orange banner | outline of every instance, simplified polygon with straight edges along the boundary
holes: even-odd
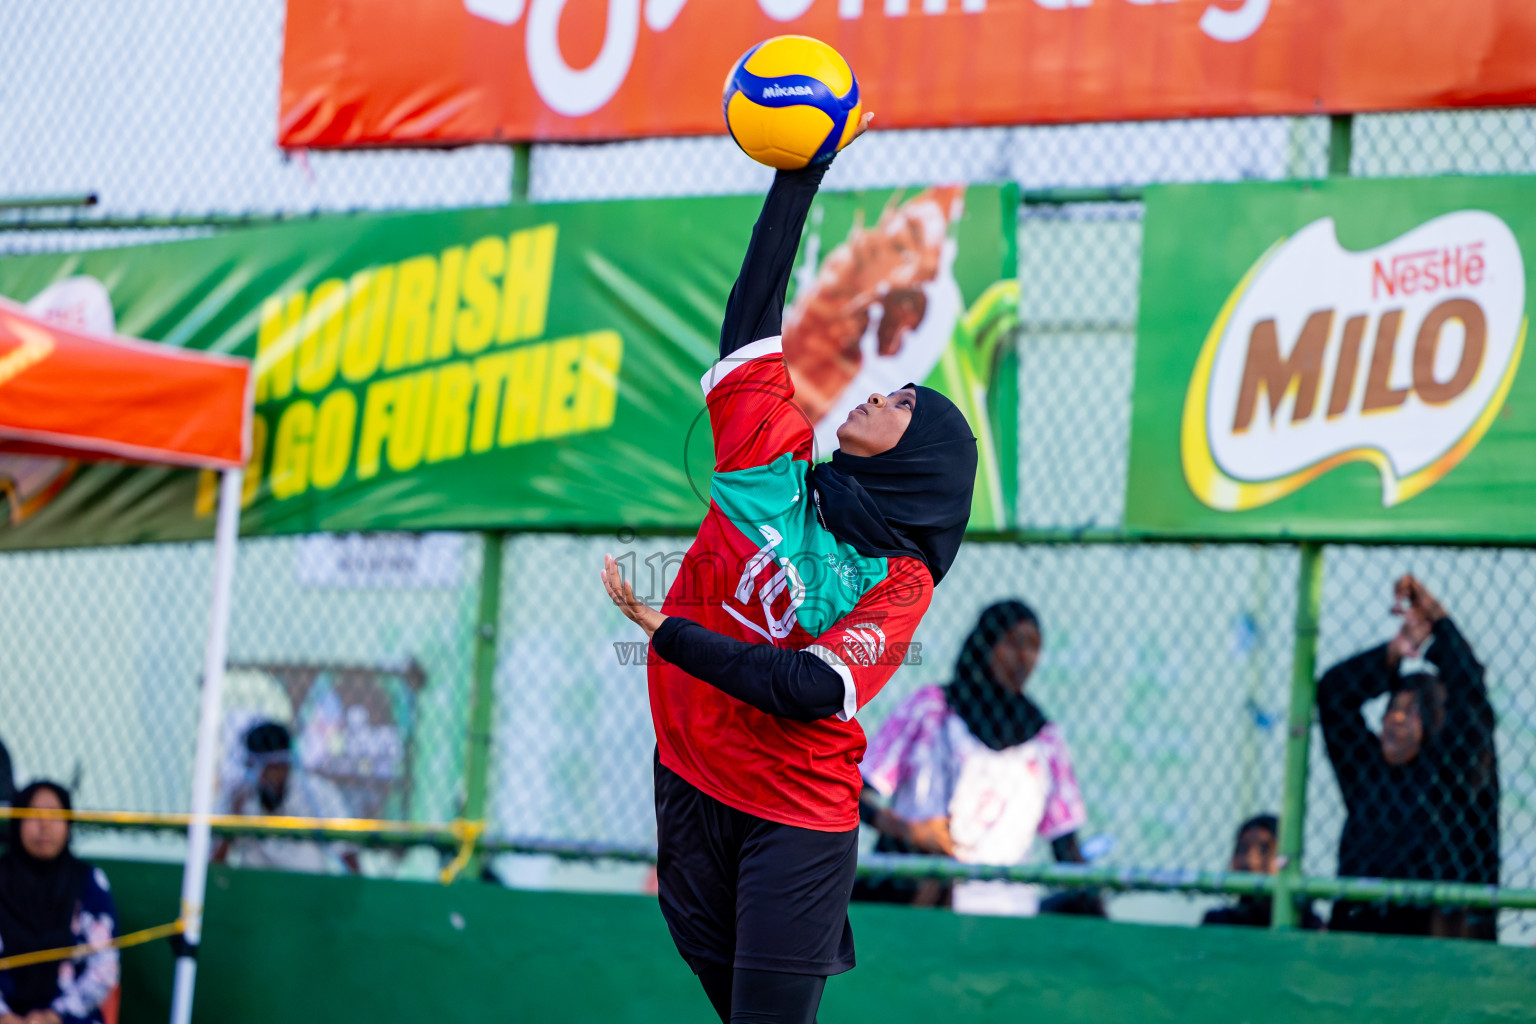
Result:
[[[484,141],[569,140],[721,133],[720,91],[727,70],[746,48],[774,34],[801,33],[827,40],[848,58],[860,79],[865,104],[886,128],[1370,111],[1536,103],[1536,3],[1527,0],[605,0],[289,0],[278,141],[288,147],[439,145]]]
[[[127,339],[95,337],[36,318],[12,303],[0,301],[0,452],[167,464],[211,468],[237,468],[246,464],[249,436],[249,364],[248,360]]]

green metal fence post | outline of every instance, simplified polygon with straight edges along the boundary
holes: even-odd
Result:
[[[1280,866],[1275,881],[1272,922],[1275,929],[1293,929],[1297,924],[1296,899],[1303,876],[1302,864],[1312,711],[1315,700],[1315,674],[1318,619],[1321,600],[1322,550],[1318,542],[1303,542],[1300,548],[1300,562],[1293,648],[1293,668],[1288,725],[1284,785],[1278,842]]]
[[[531,168],[531,144],[525,142],[512,144],[512,165],[510,195],[512,203],[527,203],[529,198],[529,183]]]
[[[503,535],[497,531],[483,534],[483,545],[478,607],[475,626],[472,690],[469,711],[468,742],[465,761],[466,790],[462,818],[469,823],[482,823],[486,817],[492,722],[493,693],[501,596]],[[481,872],[481,855],[477,847],[460,876],[478,880]]]
[[[1330,116],[1330,127],[1328,153],[1328,176],[1349,177],[1352,151],[1352,133],[1353,115],[1343,114]]]
[[[1279,864],[1273,900],[1272,924],[1275,929],[1294,929],[1298,923],[1297,898],[1302,891],[1305,820],[1312,715],[1315,702],[1316,641],[1321,595],[1322,555],[1321,544],[1304,541],[1300,547],[1300,562],[1293,648],[1293,668],[1278,854]],[[1330,116],[1327,167],[1329,177],[1347,177],[1351,169],[1353,116],[1347,114]]]

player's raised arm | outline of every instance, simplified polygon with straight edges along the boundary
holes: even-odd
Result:
[[[740,271],[727,303],[720,336],[720,355],[722,360],[751,342],[780,335],[788,281],[804,227],[805,221],[828,165],[824,164],[795,171],[778,170],[752,234]]]
[[[754,230],[740,271],[729,298],[721,329],[720,352],[722,359],[752,342],[781,335],[787,285],[808,213],[831,160],[799,170],[777,172]],[[866,112],[854,137],[865,131],[874,114]]]
[[[754,228],[742,268],[729,298],[721,332],[720,359],[702,378],[715,444],[716,472],[730,472],[768,464],[786,454],[807,462],[813,458],[813,427],[804,412],[793,402],[794,386],[782,356],[782,317],[787,285],[807,215],[831,158],[800,170],[778,171]],[[864,115],[853,138],[865,131],[872,115]]]

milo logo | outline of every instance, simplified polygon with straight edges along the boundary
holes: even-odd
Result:
[[[1319,219],[1273,247],[1251,268],[1227,300],[1205,340],[1186,396],[1181,433],[1182,462],[1189,487],[1204,505],[1223,511],[1251,509],[1273,502],[1346,462],[1367,462],[1381,473],[1383,506],[1390,507],[1420,494],[1450,472],[1478,444],[1502,406],[1518,369],[1525,337],[1525,266],[1515,236],[1502,220],[1486,211],[1464,210],[1436,218],[1373,250],[1349,253],[1338,242],[1332,218]]]

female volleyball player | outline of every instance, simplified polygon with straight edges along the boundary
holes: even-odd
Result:
[[[777,173],[726,308],[719,361],[703,379],[717,457],[708,513],[659,612],[638,601],[610,555],[601,574],[609,596],[653,640],[648,683],[658,745],[655,775],[660,905],[678,949],[698,976],[721,1021],[811,1024],[827,978],[855,966],[846,912],[855,874],[864,734],[853,718],[895,672],[932,594],[956,555],[969,515],[978,452],[966,419],[944,395],[915,385],[867,398],[837,431],[839,446],[829,465],[812,467],[813,426],[795,405],[779,339],[787,283],[805,219],[826,167]]]

